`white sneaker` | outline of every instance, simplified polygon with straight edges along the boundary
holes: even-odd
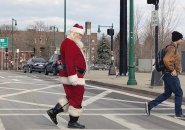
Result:
[[[149,107],[148,102],[145,102],[145,110],[147,115],[150,116],[150,111],[151,109]]]
[[[175,115],[174,118],[179,119],[185,119],[185,115],[181,114],[183,115]]]

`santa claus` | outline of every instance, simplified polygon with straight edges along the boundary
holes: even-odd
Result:
[[[68,123],[68,128],[73,128],[84,129],[85,127],[84,125],[80,124],[77,122],[82,112],[82,102],[84,93],[84,89],[85,81],[84,76],[86,69],[86,63],[82,48],[83,48],[83,44],[81,40],[84,33],[84,30],[82,26],[78,24],[75,24],[69,31],[67,36],[61,44],[60,50],[63,67],[63,68],[59,73],[66,95],[66,97],[64,98],[59,99],[59,100],[55,107],[47,111],[47,112],[51,119],[55,124],[58,124],[57,120],[56,115],[61,112],[68,111],[70,119]]]

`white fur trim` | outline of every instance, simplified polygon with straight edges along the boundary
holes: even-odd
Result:
[[[69,107],[69,105],[68,100],[64,97],[63,97],[59,99],[58,102],[63,108],[64,112],[67,112]]]
[[[71,116],[78,117],[80,116],[83,110],[82,109],[74,108],[73,106],[69,106],[68,112]]]
[[[62,83],[67,85],[71,85],[71,83],[68,78],[69,77],[61,77],[61,81]],[[77,81],[77,85],[85,85],[85,79],[83,78],[78,78]]]
[[[78,78],[77,74],[69,76],[68,77],[69,81],[72,83],[73,82],[77,82]]]
[[[84,35],[84,29],[81,29],[76,27],[72,27],[70,30],[70,31]]]

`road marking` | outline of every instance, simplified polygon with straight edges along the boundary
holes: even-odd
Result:
[[[82,129],[85,130],[124,130],[122,129],[90,129],[86,128],[88,129]],[[26,129],[29,130],[60,130],[58,129]],[[64,130],[71,130],[73,129],[66,128],[61,129]],[[80,129],[74,129],[77,130],[82,130]]]
[[[132,123],[131,122],[126,120],[122,118],[120,118],[114,115],[102,115],[105,117],[108,119],[109,119],[121,125],[130,129],[131,130],[147,130],[139,125]]]
[[[81,115],[88,116],[133,116],[137,115],[149,117],[145,114],[143,113],[107,113],[109,114],[105,113],[84,113]],[[42,117],[45,113],[45,112],[43,113],[31,113],[33,114],[25,113],[14,113],[0,114],[0,116],[38,116],[42,115]],[[154,113],[153,111],[152,115],[166,115],[166,116],[170,115],[174,115],[174,113]],[[63,113],[61,114],[58,115],[68,116],[70,114],[66,113]]]
[[[172,117],[164,115],[153,115],[162,119],[168,120],[169,121],[180,125],[185,126],[185,121],[178,119],[176,119]]]
[[[41,91],[35,91],[41,93],[46,93],[50,94],[59,95],[63,96],[67,94],[63,93],[59,93],[53,92]]]
[[[146,110],[143,108],[100,108],[96,109],[83,109],[85,110],[98,111],[111,111],[116,110],[114,111],[119,110],[125,111],[132,110]],[[151,110],[172,110],[175,108],[154,108]],[[1,109],[0,108],[0,110],[1,110]]]
[[[0,83],[1,84],[23,84],[30,85],[28,84],[33,85],[33,83],[30,83],[30,81],[26,83],[25,81],[23,82],[6,82]],[[48,84],[44,83],[46,84],[38,83],[35,85],[41,85],[46,86],[47,85],[48,87]]]
[[[61,92],[59,93],[53,92],[41,91],[35,91],[41,93],[46,93],[50,94],[57,95],[65,96],[66,94]],[[93,97],[91,96],[82,96],[85,97]]]
[[[15,79],[10,79],[17,82],[19,82],[21,80]]]
[[[144,108],[104,108],[90,109],[87,108],[86,110],[85,108],[82,110],[87,111],[121,111],[119,110],[124,111],[128,111],[129,110],[133,111],[138,110],[144,110]],[[9,110],[14,111],[20,111],[18,110],[23,111],[21,110],[26,111],[36,111],[49,110],[47,109],[51,107],[48,106],[48,108],[27,108],[29,109],[25,108],[0,108],[0,111],[11,111]],[[175,108],[155,108],[152,110],[172,110]]]
[[[146,101],[155,99],[153,98],[151,98],[147,97],[134,94],[133,94],[126,92],[115,90],[110,89],[106,88],[102,88],[105,90],[111,90],[113,92],[123,94],[128,96],[137,97],[135,98],[145,99]],[[174,103],[172,102],[164,101],[163,104],[159,104],[165,106],[174,107]],[[100,88],[101,87],[90,85],[85,85],[87,86],[96,88]],[[182,104],[182,108],[185,109],[185,106],[183,105]]]
[[[136,101],[126,100],[120,99],[106,98],[102,98],[103,100],[107,100],[112,101],[110,100],[115,101],[124,102],[129,103],[133,103],[144,104],[144,102]]]
[[[45,80],[38,79],[34,79],[32,80],[39,81],[43,81]]]
[[[39,110],[37,111],[45,110],[49,110],[45,108],[43,109],[38,109],[40,108],[36,109],[32,109],[20,108],[1,108],[0,111],[11,111],[9,110],[14,111],[20,111],[18,110],[23,111],[36,111]]]
[[[1,83],[0,84],[8,84],[12,82],[3,82]]]
[[[5,79],[5,77],[0,76],[0,78]]]
[[[0,130],[5,130],[5,128],[3,124],[1,118],[0,120]]]
[[[65,120],[61,117],[59,118],[57,118],[58,123],[57,126],[62,130],[67,128],[63,126],[61,122],[63,122],[63,123],[67,121]],[[46,114],[43,116],[48,119],[48,120],[54,124],[51,120],[50,117]],[[58,117],[58,116],[57,115],[57,117]],[[61,120],[61,118],[62,118],[62,119]]]
[[[50,85],[50,86],[36,89],[28,90],[23,91],[11,94],[9,94],[1,95],[0,98],[8,97],[15,96],[23,94],[32,92],[46,89],[60,86],[58,85]]]
[[[0,100],[3,100],[12,102],[25,104],[37,106],[44,107],[53,107],[53,105],[43,104],[39,103],[35,103],[22,101],[10,99],[2,98],[0,98]]]
[[[15,75],[17,76],[7,76],[10,78],[15,78],[13,77],[20,78],[30,78],[27,76],[21,76]]]
[[[106,90],[108,91],[105,91],[97,95],[86,100],[82,103],[83,105],[81,106],[86,106],[93,103],[94,102],[104,97],[113,91],[109,90]]]
[[[58,122],[59,122],[57,126],[61,129],[64,128],[61,126],[64,126],[64,123],[66,127],[65,128],[67,127],[68,121],[66,121],[63,117],[62,119],[62,115],[58,115],[57,118]]]
[[[27,89],[22,89],[9,87],[0,87],[2,89],[7,89],[20,90],[29,90]]]

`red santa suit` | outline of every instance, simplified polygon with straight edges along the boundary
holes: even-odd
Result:
[[[83,44],[81,41],[78,41],[72,37],[68,36],[62,43],[60,49],[61,56],[62,60],[62,64],[64,65],[64,69],[61,70],[59,74],[61,76],[61,80],[63,84],[66,95],[66,99],[68,100],[69,106],[68,110],[69,114],[76,117],[80,116],[80,115],[82,111],[82,106],[81,106],[83,98],[84,93],[84,89],[85,81],[84,76],[86,68],[86,63],[84,55],[82,50]],[[75,32],[78,31],[82,31],[80,30],[79,30],[75,28]]]

